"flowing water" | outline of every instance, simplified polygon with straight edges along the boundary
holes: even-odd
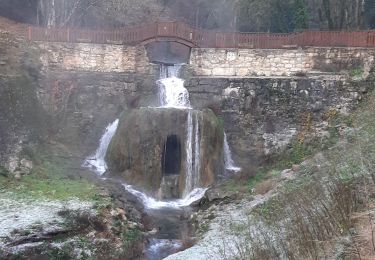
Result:
[[[186,166],[185,187],[184,196],[185,196],[192,190],[193,186],[193,135],[193,125],[192,114],[190,110],[188,113],[187,125],[188,127],[187,132],[186,145]]]
[[[106,172],[107,168],[107,165],[105,161],[105,157],[110,143],[117,130],[119,121],[117,118],[115,121],[107,126],[103,135],[100,140],[100,143],[98,148],[96,151],[95,155],[91,156],[84,161],[83,167],[89,168],[93,170],[99,174],[102,175]]]
[[[195,118],[195,136],[194,143],[195,149],[194,162],[194,170],[195,174],[193,174],[193,184],[193,188],[198,187],[200,179],[201,173],[201,167],[200,148],[200,132],[199,117],[199,113],[196,113]]]
[[[186,163],[186,171],[185,186],[184,197],[189,196],[190,192],[199,187],[200,183],[201,172],[200,143],[200,131],[199,118],[200,114],[199,111],[194,111],[196,112],[190,111],[188,113],[188,120],[187,124],[188,128],[187,130],[186,147],[186,152],[187,156]],[[195,116],[193,120],[193,115]]]
[[[123,184],[125,190],[137,197],[142,203],[145,207],[147,209],[153,209],[153,210],[166,208],[170,208],[179,209],[185,207],[187,207],[193,203],[197,201],[203,197],[207,189],[203,188],[197,188],[192,191],[183,198],[181,199],[166,201],[161,201],[147,195],[137,190],[132,186],[131,185]]]
[[[189,94],[188,90],[184,87],[184,81],[178,77],[182,65],[166,66],[162,65],[160,72],[160,80],[158,80],[160,108],[175,108],[187,110],[187,122],[185,150],[186,155],[185,170],[185,189],[183,194],[183,198],[169,201],[161,201],[149,196],[130,185],[123,183],[124,190],[133,196],[144,205],[145,211],[153,220],[153,225],[158,228],[158,232],[154,237],[150,239],[149,244],[145,253],[147,258],[153,260],[158,260],[176,252],[183,247],[183,240],[191,236],[191,229],[188,225],[187,217],[191,214],[189,206],[203,197],[207,189],[200,187],[201,167],[201,142],[200,111],[193,110],[190,105]],[[107,168],[105,157],[108,147],[118,127],[119,120],[117,119],[107,127],[100,141],[99,147],[94,155],[84,161],[84,167],[89,167],[100,175],[106,172]],[[230,171],[238,171],[241,169],[235,166],[233,161],[226,134],[224,132],[224,152],[225,156],[224,160],[226,168]]]
[[[241,170],[241,168],[236,166],[233,160],[231,152],[227,138],[227,136],[225,132],[224,133],[224,156],[225,168],[230,171],[237,172]]]
[[[157,83],[159,87],[159,99],[161,107],[166,108],[190,108],[189,92],[184,86],[184,80],[178,78],[181,69],[181,65],[167,66],[161,64],[160,75],[160,79]]]

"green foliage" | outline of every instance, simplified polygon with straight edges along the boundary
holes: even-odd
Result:
[[[293,144],[290,155],[290,164],[299,164],[309,156],[312,155],[312,151],[308,144],[297,142]]]
[[[44,162],[43,164],[35,167],[30,175],[23,176],[20,181],[8,178],[0,178],[0,189],[4,191],[8,191],[17,196],[40,199],[47,199],[68,200],[74,198],[78,198],[84,200],[95,200],[95,195],[97,191],[94,185],[85,180],[70,179],[64,175],[62,167],[49,162]]]
[[[0,179],[1,177],[6,178],[8,178],[10,174],[9,172],[5,167],[1,166],[0,167]]]
[[[209,230],[209,223],[207,222],[203,222],[205,223],[201,223],[199,226],[199,232],[200,234],[204,234],[208,232]]]
[[[375,174],[373,170],[375,166],[375,91],[361,106],[353,116],[340,116],[332,110],[328,111],[326,118],[330,125],[331,138],[329,137],[330,142],[336,142],[330,149],[322,150],[321,144],[315,144],[305,147],[304,143],[295,143],[290,153],[279,159],[284,160],[275,163],[273,167],[303,160],[308,154],[320,151],[320,155],[313,158],[295,174],[295,179],[284,182],[282,187],[279,187],[276,194],[257,206],[248,213],[248,226],[257,229],[256,233],[247,231],[252,228],[243,228],[239,225],[232,230],[234,235],[229,238],[241,236],[236,247],[239,251],[238,259],[275,259],[279,250],[275,251],[275,247],[282,248],[290,259],[321,259],[326,257],[331,248],[327,251],[327,241],[335,241],[339,238],[346,235],[353,226],[353,213],[357,212],[363,204],[370,203],[367,199],[374,198]],[[267,171],[263,170],[259,175],[258,179],[264,179],[267,175]],[[251,185],[253,186],[257,179],[253,179]],[[345,128],[345,126],[355,126],[355,128]],[[342,138],[342,142],[337,142],[339,137]],[[367,211],[369,208],[361,208]]]
[[[132,228],[126,231],[121,234],[121,237],[123,244],[124,249],[127,250],[131,248],[140,238],[141,237],[141,233],[139,229],[137,228]]]
[[[269,178],[268,171],[269,170],[263,169],[259,171],[255,174],[255,176],[250,177],[250,178],[248,182],[248,190],[250,191],[255,188],[256,185],[262,181],[263,181],[268,178]]]
[[[293,25],[292,21],[293,15],[293,9],[291,6],[290,1],[280,0],[273,0],[271,12],[271,23],[270,31],[272,32],[281,33],[285,33],[289,32],[293,30]]]
[[[271,199],[265,203],[262,204],[254,210],[255,216],[256,216],[264,220],[269,224],[271,224],[277,219],[279,215],[283,210],[283,206],[282,202],[279,197],[276,197]]]
[[[217,116],[218,128],[219,126],[220,133],[224,135],[224,118],[220,116]]]
[[[309,143],[304,142],[294,141],[286,152],[275,159],[275,163],[270,165],[270,169],[282,170],[283,169],[290,168],[295,164],[299,164],[312,155],[314,151],[318,150],[318,147],[314,147]]]
[[[308,9],[305,0],[294,0],[294,5],[293,22],[294,30],[296,31],[303,30],[308,28],[309,18]]]
[[[375,28],[375,1],[373,0],[365,0],[365,18],[367,26],[372,29]]]
[[[233,179],[231,179],[227,181],[220,187],[225,191],[234,192],[238,190],[239,189],[238,185],[240,185]]]
[[[350,77],[354,78],[358,78],[362,77],[362,76],[364,72],[362,68],[358,68],[351,70],[349,73]]]
[[[293,12],[290,0],[282,1],[284,0],[239,0],[237,3],[237,15],[239,19],[239,29],[242,31],[275,32],[279,32],[279,33],[291,31]]]
[[[45,244],[45,251],[47,256],[52,260],[67,260],[72,259],[72,255],[71,254],[73,250],[72,249],[68,244],[63,245],[61,248],[49,248],[49,244]]]

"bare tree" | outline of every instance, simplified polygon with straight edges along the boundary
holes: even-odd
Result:
[[[364,22],[365,0],[310,0],[309,3],[310,9],[310,13],[313,18],[319,18],[319,27],[322,29],[336,30],[353,29],[364,29]]]

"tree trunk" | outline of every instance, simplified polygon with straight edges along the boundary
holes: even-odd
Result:
[[[334,24],[331,16],[330,1],[328,0],[323,0],[323,6],[325,14],[328,24],[328,29],[332,30],[336,29],[334,27]]]

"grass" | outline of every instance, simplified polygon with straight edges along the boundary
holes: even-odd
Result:
[[[259,226],[256,234],[244,230],[239,236],[237,247],[238,253],[238,259],[277,259],[282,255],[289,259],[325,259],[330,258],[342,236],[350,235],[350,231],[354,226],[353,215],[369,208],[370,198],[375,198],[375,170],[375,119],[374,115],[375,107],[375,93],[372,93],[366,102],[351,116],[339,116],[334,113],[329,113],[331,136],[323,143],[292,146],[292,151],[277,160],[268,168],[258,172],[258,176],[250,178],[248,185],[251,189],[258,183],[270,178],[274,169],[278,167],[297,163],[314,153],[321,153],[316,163],[312,157],[310,163],[300,169],[296,175],[297,179],[285,183],[273,197],[250,212],[248,226]],[[357,245],[351,244],[343,254],[354,252],[355,259],[361,259]],[[373,219],[368,212],[368,225],[365,229],[374,235]],[[344,126],[352,127],[340,132],[338,131]],[[238,236],[236,228],[233,233]],[[375,249],[371,254],[375,254]]]
[[[349,72],[350,77],[355,78],[362,77],[362,76],[364,72],[362,68],[358,68],[354,69],[350,71]]]
[[[1,177],[5,178],[9,177],[10,174],[8,170],[4,167],[0,166],[0,179]]]
[[[0,173],[0,190],[3,192],[10,192],[16,196],[39,199],[45,199],[66,201],[75,198],[82,200],[87,200],[89,201],[97,199],[97,190],[95,186],[91,184],[86,180],[82,179],[73,179],[66,176],[63,171],[64,171],[60,166],[45,160],[42,164],[36,166],[32,171],[30,175],[23,176],[21,180],[18,181],[10,177],[6,177]]]
[[[249,192],[250,191],[254,189],[256,185],[265,180],[269,178],[270,176],[269,171],[265,170],[260,170],[255,176],[251,177],[250,178],[247,184]]]
[[[137,228],[133,228],[125,231],[121,234],[121,238],[123,243],[124,249],[127,250],[131,248],[140,238],[141,237],[141,233],[139,229]]]

